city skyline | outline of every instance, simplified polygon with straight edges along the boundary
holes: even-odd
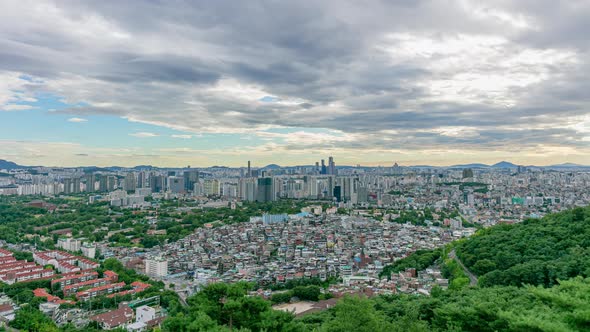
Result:
[[[308,165],[332,155],[338,165],[389,166],[393,164],[445,166],[470,163],[492,164],[505,160],[522,165],[553,165],[567,162],[590,165],[589,42],[585,36],[590,4],[577,2],[557,3],[548,1],[524,3],[491,2],[481,5],[466,1],[440,2],[403,1],[365,4],[338,1],[285,3],[259,1],[243,3],[216,2],[166,3],[136,1],[90,3],[39,1],[4,1],[0,8],[0,158],[24,165],[65,166],[133,166],[145,164],[164,167],[244,166],[249,159],[258,167],[273,163],[283,166]]]
[[[124,166],[118,165],[105,165],[101,166],[95,165],[80,165],[68,166],[46,165],[21,165],[9,160],[0,159],[0,169],[7,169],[7,170],[43,167],[68,168],[72,169],[79,168],[90,168],[92,167],[140,169],[148,168],[161,169],[183,169],[187,170],[194,169],[202,169],[224,167],[232,169],[243,169],[246,173],[244,174],[250,174],[250,169],[255,170],[262,170],[270,167],[270,169],[277,168],[316,168],[320,171],[322,168],[318,161],[307,164],[281,165],[275,163],[263,164],[255,164],[248,160],[245,165],[230,166],[221,164],[217,165],[183,165],[179,166],[142,164],[137,164]],[[390,168],[395,167],[418,168],[428,168],[483,169],[505,169],[522,167],[549,168],[565,169],[570,168],[590,168],[590,165],[566,162],[555,164],[538,165],[530,164],[517,164],[510,161],[503,160],[488,164],[477,162],[473,162],[461,164],[443,164],[439,165],[417,164],[399,164],[395,162],[388,164],[367,165],[359,164],[354,165],[350,164],[342,164],[334,165],[335,169],[340,168],[353,168],[357,167],[366,168]]]

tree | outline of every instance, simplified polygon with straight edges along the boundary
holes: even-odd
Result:
[[[59,331],[56,325],[50,318],[46,316],[40,311],[38,309],[29,307],[30,308],[22,308],[16,312],[14,320],[9,323],[11,327],[25,331],[46,331],[48,332]]]
[[[350,331],[367,332],[391,331],[394,327],[387,320],[383,313],[375,310],[373,304],[370,300],[357,297],[346,297],[334,307],[334,317],[326,323],[321,326],[321,331],[332,332],[346,332]]]
[[[294,288],[292,292],[292,296],[299,298],[300,300],[311,301],[318,301],[321,294],[321,292],[320,287],[312,285],[308,286],[299,286]]]
[[[391,273],[395,273],[406,270],[408,268],[414,268],[419,271],[427,268],[432,265],[440,258],[441,254],[441,249],[436,249],[432,250],[418,250],[407,257],[404,258],[384,267],[384,268],[379,275],[381,277],[389,277]]]
[[[195,295],[187,299],[189,307],[185,314],[179,313],[172,317],[170,322],[166,324],[168,330],[189,331],[178,327],[186,325],[191,326],[192,322],[197,321],[194,325],[203,328],[212,328],[211,321],[220,326],[224,326],[230,329],[245,329],[256,331],[264,329],[269,332],[274,331],[295,331],[298,324],[292,323],[293,315],[286,313],[273,313],[270,302],[258,297],[247,296],[247,291],[252,288],[252,284],[246,283],[227,284],[223,283],[209,285]]]
[[[287,332],[306,331],[305,325],[299,322],[293,321],[293,314],[284,311],[274,310],[265,310],[261,315],[261,320],[257,327],[260,331],[277,332]]]
[[[292,292],[288,291],[285,292],[277,293],[272,294],[271,298],[271,302],[274,304],[285,303],[290,302],[290,301],[292,297]]]
[[[498,225],[478,232],[477,235],[455,245],[457,254],[467,268],[479,276],[480,282],[483,286],[502,285],[512,285],[519,286],[526,284],[551,286],[557,284],[557,280],[563,280],[580,275],[585,277],[590,276],[590,224],[590,207],[585,207],[548,215],[539,220],[529,219],[520,224],[508,225]]]
[[[109,270],[115,271],[116,272],[121,271],[125,269],[123,265],[120,261],[115,258],[109,258],[105,260],[102,265],[103,265],[104,269]]]
[[[487,273],[496,269],[496,264],[492,261],[488,259],[483,259],[478,261],[474,264],[471,271],[477,275],[482,275]]]

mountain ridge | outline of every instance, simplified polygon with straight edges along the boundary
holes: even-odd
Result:
[[[458,164],[446,166],[419,165],[401,166],[399,167],[410,168],[504,168],[517,168],[519,165],[506,161],[500,161],[500,162],[490,165],[482,163],[476,163]],[[148,165],[139,165],[126,167],[120,166],[110,166],[100,167],[91,165],[91,166],[58,167],[61,168],[71,168],[94,169],[117,171],[127,169],[132,169],[138,171],[154,169],[184,169],[187,167],[163,167]],[[532,165],[527,165],[524,167],[549,168],[590,168],[590,165],[585,165],[568,162],[563,162],[565,163],[542,166]],[[36,167],[53,167],[51,166],[24,166],[8,160],[0,159],[0,169],[12,170],[17,169],[26,169]],[[254,167],[257,169],[264,169],[269,170],[282,168],[313,167],[316,165],[305,165],[283,166],[273,163],[262,167]],[[344,165],[337,165],[336,168],[356,168],[356,166]],[[369,168],[386,167],[388,166],[362,166],[359,168]],[[206,167],[194,167],[197,168],[214,168],[225,167],[227,166],[210,166]],[[229,168],[241,168],[239,167],[227,167]]]

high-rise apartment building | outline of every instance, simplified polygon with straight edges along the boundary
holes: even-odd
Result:
[[[146,174],[143,170],[142,172],[139,172],[137,176],[137,188],[145,188],[146,186],[147,179],[146,178]]]
[[[220,183],[218,180],[214,179],[206,179],[203,183],[203,194],[207,196],[214,195],[219,195],[220,193]]]
[[[111,191],[115,188],[117,183],[117,179],[115,176],[109,175],[101,175],[99,182],[99,191],[104,192]]]
[[[273,184],[273,178],[269,177],[263,178],[258,178],[257,185],[257,193],[256,200],[259,202],[267,202],[276,200],[275,190]]]
[[[255,201],[257,197],[257,179],[253,178],[243,178],[239,180],[238,187],[238,195],[242,200],[251,201]]]
[[[64,188],[64,194],[80,193],[80,180],[79,176],[74,178],[66,178],[63,180]]]
[[[124,180],[123,187],[124,190],[127,191],[135,191],[135,190],[137,187],[137,181],[135,175],[135,173],[131,172],[127,174]]]
[[[84,187],[84,191],[87,192],[94,192],[95,190],[95,185],[96,179],[94,174],[88,174],[83,177],[83,178],[85,186]]]
[[[63,193],[68,194],[72,193],[72,179],[70,178],[65,178],[63,181],[64,187]]]

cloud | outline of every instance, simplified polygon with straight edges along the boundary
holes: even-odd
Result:
[[[73,117],[74,118],[70,118],[67,120],[68,122],[81,123],[88,122],[88,120],[83,118]]]
[[[147,132],[135,132],[137,133],[132,133],[128,135],[131,136],[141,138],[145,138],[156,137],[161,136],[155,133]]]
[[[35,107],[30,105],[18,104],[7,104],[2,107],[2,110],[7,111],[18,111],[34,109]]]
[[[172,134],[171,136],[172,138],[189,139],[193,137],[193,135],[179,134]]]
[[[477,151],[496,149],[510,154],[513,147],[528,149],[580,150],[587,143],[588,133],[580,121],[590,115],[590,41],[587,37],[590,3],[582,2],[523,1],[519,2],[491,1],[484,4],[462,1],[441,2],[399,1],[364,3],[331,0],[290,2],[255,1],[244,3],[194,1],[173,6],[160,2],[97,2],[5,1],[0,6],[0,109],[25,107],[22,103],[46,92],[63,97],[71,107],[55,112],[80,117],[96,114],[122,117],[132,122],[159,126],[187,133],[173,138],[185,138],[202,133],[253,135],[287,154],[305,148],[320,151],[339,149],[356,156],[369,147],[394,154],[402,147],[420,151],[446,150]],[[302,128],[291,134],[272,134],[271,128]],[[133,133],[137,137],[156,137],[154,133]]]

